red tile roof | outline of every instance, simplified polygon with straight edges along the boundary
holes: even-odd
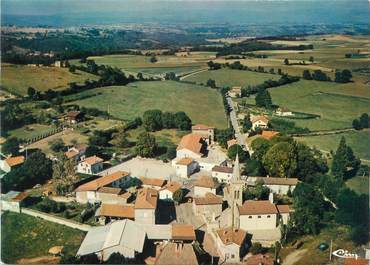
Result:
[[[269,131],[263,130],[261,136],[266,139],[269,140],[273,137],[278,135],[281,134],[277,131]]]
[[[28,193],[26,192],[22,192],[20,193],[16,196],[13,198],[12,197],[12,201],[20,202],[21,201],[28,197]]]
[[[233,168],[229,167],[215,166],[212,169],[212,171],[216,172],[227,173],[231,173],[229,174],[233,173]]]
[[[197,154],[198,154],[202,155],[203,141],[202,136],[201,136],[197,134],[190,134],[183,136],[177,148],[177,150],[187,149]]]
[[[129,173],[121,171],[118,171],[109,175],[105,176],[99,178],[84,184],[80,186],[76,189],[76,192],[87,191],[95,191],[102,187],[106,186],[117,180],[130,175],[129,174]]]
[[[217,234],[223,243],[224,245],[228,245],[234,243],[240,246],[241,246],[244,241],[247,234],[247,232],[241,229],[236,229],[228,228],[226,229],[221,229],[217,231]]]
[[[239,211],[240,215],[249,215],[268,214],[275,214],[279,213],[275,205],[268,200],[260,200],[258,201],[248,200],[243,203],[243,205],[239,207]]]
[[[171,181],[170,182],[166,182],[168,183],[161,189],[163,190],[167,189],[168,190],[171,192],[174,192],[182,188],[182,186],[179,182]]]
[[[135,205],[135,209],[156,209],[157,205],[158,197],[158,193],[156,190],[147,188],[143,188],[138,190]]]
[[[218,184],[212,177],[206,176],[200,176],[195,182],[194,186],[209,188],[213,189],[217,188]]]
[[[345,258],[344,261],[344,265],[366,265],[370,264],[370,261],[366,259],[362,258]]]
[[[227,140],[227,145],[229,149],[230,147],[237,144],[237,140],[236,139],[232,139],[228,141]]]
[[[194,228],[194,226],[189,224],[173,224],[172,227],[172,239],[177,240],[195,240],[196,238]]]
[[[99,216],[107,216],[112,217],[125,218],[134,219],[135,215],[134,214],[134,205],[129,205],[109,204],[105,204],[103,203],[100,208]]]
[[[261,121],[267,124],[269,120],[268,119],[266,116],[260,115],[255,115],[257,116],[254,116],[251,118],[251,122],[254,123],[258,121]]]
[[[5,161],[9,166],[10,167],[16,166],[24,163],[25,157],[23,156],[16,156],[14,157],[10,157],[6,159],[5,160]]]
[[[245,264],[248,265],[273,265],[274,263],[273,259],[267,254],[256,254],[258,255],[254,255],[248,258],[247,259]]]
[[[191,164],[191,162],[192,164],[194,160],[191,158],[185,157],[187,158],[183,158],[176,162],[177,165],[185,165],[187,166]]]
[[[166,243],[161,246],[157,246],[157,252],[155,264],[158,265],[180,265],[178,264],[185,265],[198,265],[198,263],[195,252],[191,244]]]
[[[254,177],[256,180],[256,182],[261,181],[266,185],[297,185],[299,182],[298,178],[291,178],[273,177]]]
[[[279,213],[288,213],[292,212],[292,209],[288,206],[290,205],[276,205],[277,209],[278,209]]]
[[[82,162],[84,162],[90,165],[92,165],[103,162],[104,161],[103,159],[99,157],[94,155],[95,156],[88,157]]]
[[[142,183],[142,185],[147,185],[161,187],[165,184],[165,180],[156,178],[152,178],[140,177],[140,179]]]
[[[197,205],[209,205],[218,204],[222,204],[223,202],[222,198],[221,198],[217,196],[212,193],[206,193],[204,197],[195,197],[194,199],[194,203]]]
[[[98,189],[98,192],[103,193],[115,194],[118,195],[121,191],[121,189],[120,188],[108,187],[102,187]]]

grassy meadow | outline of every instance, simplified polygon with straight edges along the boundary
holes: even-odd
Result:
[[[21,65],[2,64],[1,83],[1,87],[12,93],[26,96],[28,87],[32,87],[39,91],[45,91],[49,89],[56,90],[61,90],[67,87],[69,83],[74,82],[79,83],[83,83],[87,80],[98,80],[97,76],[85,72],[77,71],[71,74],[67,68],[47,67],[37,67]]]
[[[325,82],[301,80],[301,81],[276,88],[269,89],[274,104],[287,108],[293,111],[302,112],[320,115],[321,119],[294,120],[298,126],[307,127],[311,130],[326,130],[346,128],[351,128],[353,119],[357,118],[363,113],[369,112],[370,100],[370,86],[366,85],[358,85],[355,83],[343,84],[339,84],[331,82]]]
[[[19,259],[26,258],[33,258],[48,255],[48,250],[54,246],[63,246],[65,252],[71,255],[75,255],[84,237],[85,233],[81,231],[33,217],[23,214],[8,212],[4,212],[1,217],[1,239],[3,243],[1,246],[1,258],[4,263],[16,263]]]
[[[300,137],[296,137],[296,140],[301,141],[305,143],[310,146],[313,146],[321,150],[328,152],[336,150],[339,144],[341,137],[345,137],[347,143],[354,151],[355,155],[363,159],[370,160],[370,151],[369,147],[370,143],[370,130],[364,130],[362,131],[353,131],[339,134],[329,135],[312,136]]]
[[[68,104],[76,104],[86,107],[95,107],[109,112],[115,117],[126,120],[130,120],[143,114],[146,110],[153,109],[160,109],[163,111],[183,111],[188,114],[194,123],[203,123],[220,128],[228,127],[221,97],[217,90],[200,86],[170,81],[154,82],[138,82],[132,83],[126,86],[117,86],[98,88],[82,92],[77,95],[68,96],[67,99],[77,99]],[[81,97],[91,94],[96,96],[79,100],[78,97]]]
[[[185,78],[184,77],[184,81],[190,81],[195,82],[199,84],[201,83],[205,84],[208,79],[212,79],[216,81],[216,85],[221,87],[222,86],[246,86],[251,85],[251,86],[260,84],[269,79],[276,80],[280,78],[280,76],[271,74],[262,73],[258,73],[250,71],[246,71],[227,69],[221,69],[219,70],[206,71],[195,74]]]

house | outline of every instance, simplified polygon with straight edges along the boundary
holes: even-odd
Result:
[[[105,261],[109,259],[110,255],[117,252],[127,258],[135,258],[139,254],[143,252],[145,243],[146,233],[134,222],[128,219],[116,221],[104,226],[91,227],[80,246],[77,253],[77,256],[83,256],[95,253],[101,261]]]
[[[3,211],[7,210],[9,211],[21,213],[21,207],[23,206],[24,202],[24,200],[28,197],[28,193],[24,192],[13,191],[9,191],[9,192],[5,194],[1,194],[1,210]]]
[[[212,177],[217,179],[220,183],[230,183],[233,173],[233,168],[229,167],[221,166],[216,166],[212,168]]]
[[[173,166],[175,167],[176,171],[176,175],[183,178],[187,178],[192,174],[198,169],[198,163],[193,159],[189,157],[185,157],[178,160],[174,159],[173,162]]]
[[[127,219],[134,220],[135,215],[134,214],[134,205],[128,205],[110,204],[102,203],[100,207],[96,210],[95,217],[99,218],[99,223],[103,225],[110,222],[112,220],[123,219]]]
[[[154,225],[158,216],[157,206],[158,200],[158,191],[157,191],[153,189],[145,188],[141,188],[143,189],[138,190],[134,208],[135,209],[134,214],[135,212],[135,222],[143,224],[152,224]]]
[[[241,258],[245,255],[248,246],[246,242],[246,238],[247,232],[241,229],[236,229],[229,228],[225,229],[220,229],[216,231],[216,244],[218,251],[220,254],[220,258],[226,262],[224,263],[239,263]]]
[[[172,224],[171,237],[171,239],[173,242],[190,243],[194,242],[196,239],[195,231],[194,230],[194,226],[190,224]]]
[[[169,181],[160,191],[159,189],[159,198],[162,200],[173,200],[173,193],[182,188],[182,185],[178,182],[173,181]]]
[[[110,189],[109,192],[106,188],[102,189],[100,188],[106,187],[110,187],[117,188],[126,183],[130,178],[130,174],[126,172],[118,171],[116,172],[96,179],[81,185],[75,190],[76,196],[76,201],[80,203],[94,203],[100,201],[104,195],[103,193],[114,194],[120,195],[120,191],[119,193],[118,190],[114,190]],[[112,195],[108,196],[112,198]]]
[[[258,128],[266,128],[268,127],[268,123],[269,121],[267,117],[262,115],[257,115],[252,117],[251,116],[252,129],[254,130]]]
[[[267,187],[274,193],[285,195],[286,195],[290,189],[292,193],[299,181],[297,178],[290,178],[270,177],[248,177],[247,182],[248,185],[253,186],[257,184],[259,182],[261,182]]]
[[[269,246],[281,238],[280,221],[281,219],[283,222],[283,224],[288,224],[289,216],[292,211],[288,205],[276,205],[270,200],[259,200],[261,201],[246,200],[243,205],[238,207],[239,213],[239,228],[248,231],[248,233],[252,235],[252,242],[260,242],[264,246]]]
[[[130,199],[132,195],[130,192],[125,192],[123,189],[114,187],[102,187],[97,190],[96,195],[96,201],[103,203],[112,204],[118,204],[122,205],[127,204]]]
[[[25,159],[25,157],[23,156],[16,156],[12,157],[9,157],[4,160],[2,160],[0,166],[1,164],[1,170],[7,173],[11,171],[13,169],[17,167],[22,165],[24,163]]]
[[[192,244],[187,244],[168,242],[166,242],[161,245],[157,246],[156,256],[154,260],[154,265],[172,265],[176,264],[189,265],[198,265],[197,257],[193,248]]]
[[[77,145],[72,147],[68,149],[68,151],[64,153],[67,158],[69,159],[73,159],[76,161],[84,160],[85,158],[85,154],[87,147],[87,145],[83,144],[79,144]]]
[[[103,170],[103,159],[98,157],[94,155],[95,156],[88,157],[86,158],[82,161],[78,163],[77,168],[77,172],[80,173],[93,175],[97,174],[101,171]]]
[[[193,134],[197,134],[203,137],[206,141],[209,146],[214,140],[214,127],[212,127],[202,124],[197,124],[193,126],[192,127],[192,132]]]
[[[233,98],[241,97],[241,87],[237,86],[235,86],[231,88],[229,92],[229,96]]]
[[[142,182],[141,186],[144,188],[149,188],[157,190],[160,190],[164,186],[166,181],[162,179],[154,178],[152,178],[140,177],[140,181]]]
[[[79,111],[69,111],[68,113],[67,111],[66,117],[67,121],[72,124],[75,124],[84,120],[84,116],[85,116],[83,112]]]
[[[228,149],[232,146],[237,144],[237,140],[236,139],[232,139],[228,141],[227,142],[227,147]]]
[[[288,109],[284,107],[279,107],[275,112],[275,113],[277,116],[281,116],[285,117],[287,116],[291,116],[293,115],[292,111],[291,111]]]
[[[216,190],[219,186],[219,182],[218,184],[212,177],[206,176],[201,176],[195,181],[194,186],[194,196],[199,197],[205,196],[206,193],[211,193],[215,195],[216,195]]]
[[[263,130],[261,134],[262,137],[268,140],[269,140],[275,136],[277,136],[281,134],[277,131],[271,131]]]
[[[207,193],[204,196],[200,197],[194,197],[193,200],[193,210],[195,214],[199,215],[203,215],[209,217],[213,219],[221,215],[222,209],[223,199],[220,197],[212,193]]]
[[[177,148],[177,158],[187,158],[187,157],[195,159],[203,157],[205,154],[206,148],[206,144],[202,136],[198,134],[194,134],[193,133],[183,136]]]
[[[240,221],[240,228],[246,230],[245,231],[263,229],[261,230],[271,229],[275,229],[278,224],[278,210],[274,204],[268,200],[264,200],[256,201],[252,200],[248,200],[243,203],[243,205],[238,207],[239,211]]]

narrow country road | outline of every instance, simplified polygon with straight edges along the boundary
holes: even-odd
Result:
[[[208,71],[208,68],[204,69],[197,70],[189,73],[187,73],[180,77],[180,80],[182,80],[190,76],[206,71]]]
[[[229,106],[231,110],[229,116],[230,114],[230,119],[235,132],[235,137],[239,145],[243,147],[243,149],[244,149],[249,152],[250,151],[248,146],[245,141],[243,134],[241,132],[237,119],[236,113],[232,99],[229,97],[227,97],[227,101]]]
[[[299,250],[296,250],[292,252],[288,255],[285,258],[282,263],[282,265],[292,265],[296,264],[296,262],[300,260],[302,257],[307,251],[307,249],[303,249]]]

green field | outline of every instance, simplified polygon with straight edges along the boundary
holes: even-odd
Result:
[[[369,176],[356,176],[346,181],[346,185],[351,189],[355,191],[360,194],[369,194]]]
[[[321,119],[294,120],[298,126],[307,127],[311,130],[325,130],[347,128],[351,128],[353,119],[357,118],[363,113],[369,113],[370,109],[370,86],[360,85],[355,83],[345,84],[339,84],[331,82],[323,82],[302,80],[298,82],[276,88],[269,89],[271,94],[273,103],[282,107],[286,107],[292,111],[308,113],[320,115]]]
[[[206,64],[210,59],[214,57],[214,53],[206,52],[194,52],[189,55],[185,56],[169,56],[159,55],[155,57],[159,60],[155,63],[150,62],[150,56],[136,55],[112,55],[100,56],[88,57],[97,63],[119,68],[127,72],[136,73],[140,72],[148,74],[161,74],[169,72],[174,72],[178,74],[182,74],[194,71],[203,68],[207,68]]]
[[[85,233],[78,230],[61,225],[39,219],[27,215],[8,212],[4,212],[1,217],[1,258],[4,263],[15,263],[22,258],[33,258],[41,256],[48,255],[48,250],[54,246],[63,246],[66,254],[75,255],[84,237]]]
[[[304,142],[310,146],[314,146],[319,149],[328,152],[336,150],[339,144],[341,137],[344,136],[348,145],[353,149],[355,155],[363,159],[370,160],[370,147],[369,149],[370,141],[370,131],[356,131],[343,133],[339,134],[329,135],[314,136],[300,137],[296,137],[296,140]]]
[[[203,123],[220,128],[225,128],[227,125],[226,117],[223,106],[222,99],[218,91],[216,90],[200,86],[170,81],[154,81],[150,82],[138,82],[132,83],[126,86],[118,86],[98,88],[82,92],[78,96],[82,96],[92,94],[97,96],[69,102],[69,104],[76,104],[86,107],[95,107],[105,111],[109,110],[110,114],[120,119],[129,120],[142,115],[146,110],[153,109],[160,109],[163,111],[183,111],[187,113],[194,123]],[[66,97],[72,100],[76,95]]]
[[[98,77],[84,72],[78,71],[75,73],[70,73],[67,68],[47,67],[37,67],[18,65],[2,64],[1,83],[2,87],[12,93],[23,95],[27,95],[27,88],[32,87],[39,91],[45,91],[49,89],[58,90],[66,88],[70,82],[83,83],[88,79],[97,81]]]
[[[9,136],[13,136],[22,139],[31,139],[47,133],[51,131],[55,130],[55,127],[47,125],[37,124],[29,124],[17,129],[12,130],[7,132]]]
[[[246,71],[227,69],[221,69],[219,70],[207,71],[201,72],[197,74],[192,75],[184,79],[184,81],[189,81],[206,84],[208,79],[212,79],[216,81],[216,85],[220,87],[223,86],[246,86],[251,85],[251,86],[260,84],[269,79],[275,80],[280,78],[280,76],[271,74],[262,73],[258,73],[250,71]]]

